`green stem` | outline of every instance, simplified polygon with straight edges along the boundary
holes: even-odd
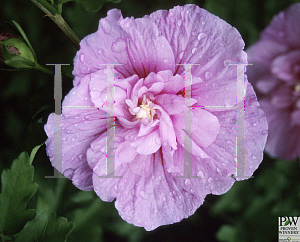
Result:
[[[66,35],[71,41],[75,47],[79,50],[80,48],[79,44],[80,40],[77,36],[65,21],[62,17],[60,13],[61,11],[61,6],[58,7],[60,7],[60,11],[58,11],[58,9],[51,4],[45,0],[31,0],[34,4],[40,8],[51,20],[55,22],[55,23]]]
[[[66,35],[71,41],[73,44],[77,49],[78,50],[80,49],[80,45],[79,44],[80,40],[77,36],[65,21],[62,17],[61,15],[56,15],[54,16],[50,16],[50,17],[56,24]]]
[[[38,63],[37,62],[35,67],[32,67],[38,70],[47,74],[54,75],[54,72],[51,70],[50,70],[47,68],[43,66]]]
[[[38,6],[42,11],[48,15],[54,15],[58,14],[58,12],[56,8],[51,4],[48,1],[44,0],[31,0],[34,4]]]

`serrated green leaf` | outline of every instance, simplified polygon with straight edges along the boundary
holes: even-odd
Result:
[[[23,230],[19,233],[15,241],[16,242],[62,242],[66,241],[67,236],[73,228],[74,224],[63,217],[57,217],[53,211],[46,211],[27,223]]]
[[[35,216],[36,212],[32,209],[26,209],[27,201],[33,196],[37,189],[38,185],[33,182],[34,169],[33,166],[29,165],[29,157],[27,152],[22,152],[18,158],[19,159],[14,160],[11,169],[7,169],[3,171],[1,178],[2,186],[0,196],[0,233],[7,235],[12,235],[17,233],[23,228],[27,221],[32,220]]]
[[[287,220],[284,225],[285,226],[287,226],[290,222],[290,220]]]
[[[122,0],[74,0],[80,3],[87,11],[96,12],[100,10],[105,2],[109,2],[116,3],[120,2]]]

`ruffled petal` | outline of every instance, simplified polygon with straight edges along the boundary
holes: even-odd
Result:
[[[246,53],[243,51],[244,43],[238,31],[234,28],[224,21],[195,5],[176,6],[169,11],[160,10],[153,13],[148,17],[143,18],[150,18],[157,26],[162,35],[169,41],[175,56],[175,64],[188,63],[196,63],[201,65],[194,65],[192,69],[192,74],[204,82],[193,86],[193,98],[196,98],[201,105],[213,106],[222,106],[226,103],[233,106],[236,102],[236,85],[237,75],[235,66],[228,67],[228,63],[247,63]],[[213,97],[202,95],[198,91],[203,91],[203,87],[207,90],[208,85],[210,90],[214,89]],[[183,66],[178,65],[176,72],[183,76],[184,70]],[[228,91],[224,92],[225,88]]]
[[[69,179],[71,179],[74,185],[80,189],[85,190],[92,190],[93,186],[92,181],[92,170],[87,163],[86,153],[92,141],[96,139],[100,134],[106,130],[106,112],[92,108],[93,104],[90,98],[88,86],[89,76],[85,76],[79,85],[73,88],[65,98],[63,103],[62,120],[62,167],[55,167]],[[51,114],[48,119],[45,129],[48,139],[46,142],[46,150],[51,162],[54,166],[54,114]],[[81,109],[80,106],[84,106]]]

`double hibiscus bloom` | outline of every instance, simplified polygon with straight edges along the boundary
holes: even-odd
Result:
[[[101,108],[71,108],[62,110],[62,166],[56,167],[81,190],[94,190],[103,201],[111,201],[116,199],[115,204],[121,217],[128,222],[151,231],[161,225],[177,222],[193,214],[202,203],[207,194],[222,194],[229,190],[235,181],[231,176],[236,174],[236,140],[237,136],[236,109],[227,108],[241,102],[245,102],[244,130],[245,140],[245,176],[251,176],[262,160],[267,134],[267,124],[265,116],[258,103],[252,87],[245,76],[245,99],[237,100],[237,67],[228,63],[247,63],[247,54],[243,51],[244,43],[237,30],[221,19],[194,5],[177,6],[169,11],[161,10],[139,19],[123,18],[120,11],[115,9],[109,11],[106,18],[100,19],[98,31],[84,38],[80,43],[81,47],[74,60],[74,86],[63,102],[63,107],[73,107],[84,106]],[[107,119],[109,115],[107,109],[108,80],[106,64],[123,64],[114,66],[114,115],[115,119],[114,134],[114,157],[115,175],[123,178],[105,178],[107,171]],[[45,127],[48,137],[47,144],[47,153],[54,165],[54,114],[51,114]],[[192,66],[192,96],[185,95],[185,71],[183,63],[201,64]],[[193,176],[201,178],[178,178],[184,175],[185,162],[184,155],[188,151],[191,155],[190,163]],[[185,108],[191,109],[191,136],[185,130]],[[186,107],[185,102],[187,98],[193,107]],[[185,139],[191,143],[191,147],[185,147]]]

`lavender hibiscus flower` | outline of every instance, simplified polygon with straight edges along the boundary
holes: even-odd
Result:
[[[300,133],[300,75],[300,3],[291,6],[274,17],[270,24],[262,33],[259,40],[252,46],[248,50],[249,62],[254,64],[248,70],[248,76],[257,92],[261,107],[266,114],[269,126],[269,136],[266,146],[266,150],[271,156],[290,160],[295,158],[300,155],[300,141],[299,137]]]
[[[235,180],[230,176],[236,173],[236,109],[225,109],[224,106],[233,106],[244,99],[237,100],[237,67],[227,65],[231,63],[247,63],[247,57],[243,49],[244,43],[238,31],[221,19],[194,5],[177,6],[169,11],[161,10],[140,19],[128,18],[123,19],[120,11],[115,9],[109,11],[106,18],[100,20],[98,31],[84,38],[80,44],[81,48],[74,59],[74,87],[63,101],[63,106],[75,106],[106,107],[107,97],[107,69],[103,63],[121,63],[115,66],[114,105],[115,127],[114,152],[115,175],[123,178],[103,178],[106,174],[107,111],[99,109],[62,109],[62,168],[58,167],[59,171],[73,181],[74,185],[83,190],[94,190],[103,201],[111,201],[116,199],[115,204],[123,220],[151,231],[159,226],[176,222],[193,214],[202,203],[207,194],[222,194],[229,190]],[[251,85],[245,80],[245,176],[251,176],[261,162],[267,133],[267,123],[263,112],[260,108]],[[184,147],[185,131],[185,122],[184,115],[186,98],[191,98],[190,103],[196,107],[192,109],[192,136],[187,137],[192,143],[192,147]],[[50,160],[54,165],[54,114],[51,114],[45,127],[48,138],[46,145]],[[186,63],[200,63],[192,68],[192,97],[185,96],[184,66],[180,65]],[[202,178],[177,178],[184,175],[184,152],[191,152],[192,175]],[[211,110],[203,106],[215,106]]]

